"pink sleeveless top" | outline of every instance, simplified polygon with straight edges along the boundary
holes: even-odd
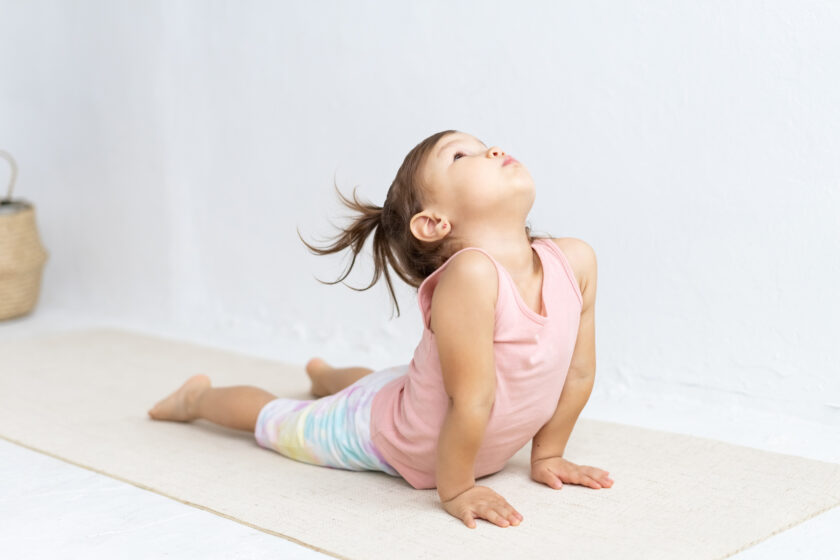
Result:
[[[527,443],[554,414],[568,371],[577,336],[583,299],[572,269],[563,253],[551,239],[537,238],[532,245],[542,263],[543,273],[542,299],[544,316],[535,312],[525,303],[508,271],[486,251],[477,247],[469,247],[457,252],[423,281],[418,290],[418,301],[424,323],[423,335],[414,353],[406,374],[387,383],[376,393],[371,406],[371,438],[377,449],[411,486],[418,489],[436,488],[436,462],[438,439],[448,406],[449,398],[445,390],[435,336],[429,328],[432,294],[442,270],[462,251],[477,250],[488,256],[496,266],[499,286],[495,312],[494,347],[497,387],[485,434],[475,460],[474,477],[478,478],[501,470],[509,459]]]

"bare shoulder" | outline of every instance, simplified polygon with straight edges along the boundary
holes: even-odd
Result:
[[[444,321],[450,324],[458,322],[464,325],[465,320],[479,317],[492,320],[495,313],[495,306],[498,296],[498,278],[495,266],[489,257],[479,251],[463,251],[453,258],[442,272],[432,294],[430,323],[432,332],[437,332],[437,326]]]
[[[572,237],[567,237],[563,238],[550,238],[561,250],[566,257],[573,270],[581,292],[585,299],[587,285],[591,285],[594,288],[597,281],[597,262],[596,255],[593,248],[587,243],[580,239]]]
[[[439,357],[444,388],[452,402],[473,410],[477,405],[489,407],[494,402],[496,386],[496,374],[494,350],[495,310],[498,287],[497,273],[494,264],[488,256],[478,251],[464,251],[453,258],[442,272],[432,295],[430,328],[434,334]]]

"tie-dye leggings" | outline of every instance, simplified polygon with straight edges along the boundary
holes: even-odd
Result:
[[[381,455],[371,442],[370,433],[371,404],[375,394],[383,385],[407,372],[408,363],[370,373],[337,393],[314,400],[301,400],[285,398],[278,398],[266,404],[259,413],[255,428],[255,437],[258,444],[295,460],[318,465],[349,470],[377,470],[396,476],[401,476]]]

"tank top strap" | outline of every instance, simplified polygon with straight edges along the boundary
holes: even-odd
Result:
[[[543,254],[551,255],[553,262],[559,264],[559,268],[563,272],[557,275],[558,280],[563,277],[565,277],[573,292],[578,302],[582,307],[582,295],[573,270],[565,255],[555,242],[548,238],[540,238],[534,241],[535,246],[540,245],[546,249]]]

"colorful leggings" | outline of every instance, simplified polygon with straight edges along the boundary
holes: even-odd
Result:
[[[278,398],[266,404],[259,413],[255,428],[255,437],[258,444],[295,460],[318,465],[349,470],[373,470],[385,472],[393,476],[400,476],[398,472],[386,462],[371,441],[370,434],[371,403],[375,394],[383,385],[407,372],[408,364],[372,372],[339,392],[314,400],[301,400],[285,398]]]

